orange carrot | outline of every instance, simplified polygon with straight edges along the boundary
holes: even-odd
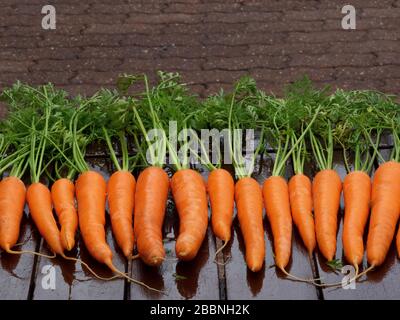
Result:
[[[380,266],[384,261],[394,236],[396,226],[400,213],[400,163],[393,161],[389,161],[379,166],[374,176],[372,185],[371,206],[371,214],[367,244],[367,253],[368,263],[372,266]]]
[[[169,186],[169,178],[165,171],[160,167],[152,166],[143,170],[140,174],[137,181],[135,197],[134,231],[136,239],[138,253],[141,258],[147,265],[154,266],[159,266],[163,261],[165,257],[165,251],[163,246],[162,229],[164,219]]]
[[[149,286],[144,283],[130,277],[117,269],[114,265],[112,260],[113,256],[111,249],[106,242],[105,231],[105,213],[106,191],[106,183],[103,177],[98,173],[94,171],[84,171],[78,178],[76,182],[76,195],[78,203],[78,209],[79,225],[84,242],[91,256],[101,263],[105,264],[114,272],[132,282],[142,285],[151,290],[159,291]],[[80,261],[79,259],[69,258],[71,260],[76,260]],[[84,265],[89,268],[86,262]]]
[[[277,267],[284,270],[288,263],[290,258],[291,252],[292,222],[289,199],[289,194],[288,185],[285,179],[280,176],[272,176],[265,180],[263,187],[263,193],[264,203],[269,221],[270,222],[273,235],[275,259]]]
[[[313,205],[312,196],[312,186],[311,181],[305,174],[295,174],[289,181],[289,196],[293,220],[299,231],[300,235],[309,254],[311,255],[315,248],[316,244],[316,240],[314,220],[312,212]]]
[[[246,262],[249,269],[254,272],[259,271],[263,265],[265,257],[265,246],[263,222],[262,212],[263,208],[263,201],[261,189],[259,185],[255,179],[248,177],[243,177],[235,184],[235,198],[238,217],[245,244],[246,254]]]
[[[135,188],[136,182],[134,176],[128,171],[119,170],[112,174],[108,182],[107,189],[109,207],[112,230],[118,244],[126,257],[130,257],[133,251],[134,243],[133,225],[132,222],[133,218],[134,200]]]
[[[312,191],[313,195],[316,235],[317,243],[321,252],[325,258],[329,261],[333,260],[336,250],[337,217],[340,204],[340,197],[342,189],[341,179],[335,170],[330,169],[326,169],[318,172],[314,178]]]
[[[51,192],[45,185],[39,182],[37,182],[30,185],[27,190],[27,201],[30,211],[30,213],[40,233],[51,249],[55,254],[64,255],[63,251],[64,251],[63,247],[61,243],[60,232],[57,226],[56,220],[54,218],[52,209]]]
[[[214,234],[220,239],[225,242],[229,241],[231,237],[231,229],[233,216],[234,202],[234,181],[230,173],[224,169],[213,169],[209,175],[207,186],[210,199],[211,209],[211,221]]]
[[[24,183],[17,177],[10,176],[3,179],[0,183],[0,246],[3,250],[8,251],[17,243],[19,236],[21,219],[22,219],[26,195],[26,189]]]
[[[61,241],[63,248],[69,251],[74,247],[75,243],[75,235],[78,225],[78,217],[77,212],[75,206],[75,189],[74,184],[71,180],[64,178],[58,180],[51,186],[51,195],[53,204],[61,226]]]
[[[171,187],[174,199],[180,219],[179,235],[176,244],[176,253],[178,258],[182,260],[192,260],[197,254],[204,239],[207,230],[208,222],[208,210],[206,190],[202,176],[196,171],[189,169],[183,169],[177,171],[173,176],[171,180]]]
[[[98,173],[94,171],[84,171],[78,178],[76,182],[76,194],[78,205],[79,226],[85,244],[90,254],[98,261],[105,264],[114,270],[112,259],[113,254],[110,248],[106,242],[105,227],[105,213],[106,191],[106,183],[103,177]]]
[[[369,209],[371,194],[371,180],[368,174],[363,171],[353,171],[346,176],[343,183],[343,188],[345,208],[343,234],[343,247],[345,256],[348,261],[355,266],[358,266],[362,261],[364,253],[363,234],[369,215]]]

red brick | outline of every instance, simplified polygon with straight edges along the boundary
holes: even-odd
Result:
[[[356,19],[356,30],[363,30],[384,29],[394,29],[398,28],[399,24],[399,20],[394,18],[373,17],[371,18]],[[323,30],[342,30],[341,20],[324,20]]]
[[[235,12],[243,9],[240,3],[222,3],[208,2],[206,3],[198,3],[194,4],[186,3],[171,3],[162,11],[169,13],[187,13],[191,14],[204,13],[216,13],[216,12],[220,13]]]
[[[399,92],[399,64],[396,59],[400,51],[398,10],[400,0],[351,0],[357,11],[357,31],[341,30],[341,7],[349,1],[287,0],[231,0],[170,0],[161,2],[157,0],[136,1],[130,0],[103,0],[77,1],[53,0],[58,14],[57,31],[47,31],[40,29],[41,5],[48,4],[43,0],[2,0],[0,6],[0,83],[10,84],[18,78],[32,84],[55,79],[64,87],[76,93],[93,92],[101,86],[114,86],[117,75],[123,72],[145,72],[154,80],[156,70],[160,69],[183,72],[184,80],[192,85],[192,89],[204,96],[216,84],[225,84],[230,87],[239,76],[247,74],[256,77],[259,87],[281,94],[284,84],[290,83],[306,73],[320,86],[327,83],[353,87],[372,87]]]
[[[1,15],[0,18],[0,26],[8,27],[11,26],[33,26],[37,25],[40,29],[41,27],[41,23],[42,15],[41,17],[39,13],[37,16],[27,15]]]
[[[290,66],[300,66],[319,67],[323,68],[325,67],[348,66],[367,66],[375,63],[376,59],[373,54],[348,54],[334,53],[336,54],[312,55],[295,55],[291,56]]]
[[[380,90],[384,87],[384,82],[379,80],[372,80],[370,79],[366,80],[362,80],[346,79],[344,80],[335,80],[331,82],[323,82],[320,84],[327,84],[331,85],[332,89],[341,88],[341,89],[350,90]]]
[[[318,42],[338,42],[343,41],[348,42],[359,41],[366,37],[366,31],[348,30],[342,30],[340,31],[321,31],[306,33],[300,33],[294,32],[290,34],[287,39],[287,42],[291,42],[295,43],[300,42],[307,42],[311,43]]]
[[[339,79],[353,79],[357,80],[380,79],[386,79],[395,78],[400,75],[400,66],[386,65],[388,66],[361,67],[363,68],[343,67],[337,68],[336,73],[336,77]]]
[[[281,55],[294,54],[298,53],[299,54],[308,53],[313,54],[326,53],[331,44],[325,43],[315,43],[311,45],[307,43],[281,43],[283,44],[267,45],[262,44],[258,45],[250,45],[247,54],[252,55],[258,55],[262,54],[265,55]]]
[[[128,59],[118,67],[118,70],[133,70],[137,69],[144,70],[142,69],[155,71],[160,70],[177,71],[186,70],[184,71],[193,70],[201,70],[201,67],[205,60],[203,59],[197,59],[175,58],[163,58],[165,59],[147,60],[140,60],[140,62],[136,59]]]
[[[400,40],[400,34],[399,30],[383,30],[375,29],[377,30],[372,30],[368,32],[368,38],[370,39],[374,39],[393,40]]]
[[[196,34],[196,36],[201,34],[208,35],[214,33],[224,33],[222,34],[230,33],[234,33],[243,32],[248,24],[244,23],[239,23],[235,24],[229,23],[202,23],[190,24],[174,23],[163,26],[163,30],[165,34]]]
[[[34,63],[31,61],[16,61],[4,60],[0,62],[0,73],[3,72],[28,72],[28,68]]]
[[[42,0],[18,0],[18,5],[39,5],[43,6],[50,3],[48,2],[50,1]],[[6,6],[14,6],[16,5],[15,0],[2,0],[1,3],[1,5]],[[69,3],[74,3],[74,4],[83,2],[81,1],[83,0],[68,0]],[[50,2],[55,6],[59,4],[60,4],[60,0],[54,0]],[[116,2],[119,1],[123,1],[121,0],[115,0]],[[98,0],[100,1],[102,0]]]
[[[158,34],[161,30],[165,27],[161,25],[149,24],[92,24],[85,29],[84,33],[87,34]]]
[[[400,66],[400,53],[396,52],[381,52],[378,54],[377,61],[379,65],[391,64],[398,65]],[[399,72],[399,76],[400,78],[400,74]]]
[[[319,7],[324,8],[341,8],[345,5],[351,4],[352,5],[356,8],[373,8],[377,7],[378,8],[387,7],[391,5],[393,1],[394,0],[350,0],[352,1],[344,0],[338,0],[334,1],[320,1],[319,3]]]
[[[175,34],[170,34],[154,35],[150,37],[145,35],[139,35],[126,35],[121,41],[121,46],[145,46],[149,47],[168,46],[180,46],[178,45],[188,46],[192,47],[201,45],[201,37],[195,38],[190,35],[180,34],[179,35]]]
[[[40,48],[18,49],[10,49],[0,50],[0,59],[15,60],[28,60],[47,59],[45,58],[52,59],[56,59],[60,60],[76,58],[80,50],[77,48],[62,48],[48,47],[46,48]]]
[[[209,57],[207,56],[218,57],[234,57],[245,56],[247,46],[233,46],[213,45],[208,46],[186,47],[168,47],[160,49],[159,53],[161,57],[173,57],[194,58]]]
[[[128,16],[122,14],[118,15],[100,14],[94,14],[88,13],[90,14],[74,15],[57,14],[57,22],[60,26],[61,24],[66,25],[79,25],[104,24],[120,24],[124,23]]]
[[[201,22],[202,16],[198,15],[175,13],[171,13],[167,14],[136,14],[129,17],[126,21],[126,23],[131,24],[142,24],[140,23],[149,24],[154,24],[185,23],[197,23]]]
[[[293,21],[289,23],[281,21],[274,22],[266,21],[267,22],[253,23],[249,23],[241,30],[244,32],[283,32],[292,31],[301,32],[308,31],[312,32],[313,31],[322,29],[324,23],[321,21]]]
[[[289,67],[278,70],[268,69],[255,69],[251,70],[251,74],[259,83],[259,81],[263,82],[272,80],[277,83],[287,83],[295,81],[305,76],[305,75],[309,76],[311,80],[316,81],[326,81],[334,79],[335,72],[335,68],[318,68],[320,69],[312,68],[308,68],[300,67],[302,68],[294,67]]]
[[[122,59],[132,57],[137,57],[150,59],[154,59],[158,52],[157,48],[133,47],[105,47],[100,49],[96,47],[86,47],[79,53],[79,57],[86,58]]]
[[[123,36],[121,35],[102,35],[98,34],[88,35],[82,35],[78,34],[74,36],[68,36],[49,33],[44,35],[42,40],[38,41],[37,44],[40,47],[85,47],[92,46],[101,47],[106,46],[108,47],[119,46]]]
[[[60,84],[68,84],[72,73],[63,71],[64,72],[49,72],[37,71],[33,73],[0,73],[0,83],[6,83],[10,85],[18,80],[35,85],[39,84],[43,84],[51,82],[57,85]]]
[[[282,11],[298,9],[301,10],[307,10],[315,8],[319,5],[320,2],[315,0],[306,0],[308,1],[300,0],[292,0],[280,1],[276,0],[266,1],[255,1],[249,0],[251,1],[242,1],[244,10],[264,11],[262,10],[269,11]]]
[[[116,66],[120,65],[122,63],[121,60],[115,59],[82,59],[60,60],[56,60],[46,59],[44,60],[38,60],[31,68],[31,70],[54,71],[61,71],[65,70],[69,71],[92,70],[102,71],[115,70]]]
[[[37,44],[41,39],[38,37],[1,37],[0,40],[0,48],[33,48],[37,46]]]
[[[332,9],[316,9],[318,10],[300,11],[301,10],[295,11],[285,11],[282,20],[286,22],[289,22],[302,20],[306,21],[315,20],[338,19],[339,19],[339,22],[343,16],[340,10]]]
[[[288,60],[289,60],[287,56],[263,56],[255,56],[244,58],[243,57],[231,58],[220,57],[220,58],[215,57],[213,58],[209,57],[203,67],[205,70],[210,69],[235,70],[245,70],[253,68],[261,68],[280,69],[287,65]]]
[[[17,14],[30,15],[41,16],[41,10],[42,6],[37,5],[14,3],[12,7],[1,7],[1,14]],[[55,6],[57,14],[72,14],[76,15],[83,14],[89,8],[89,4],[77,3],[70,4],[58,4]]]
[[[281,19],[281,13],[275,12],[237,12],[235,13],[210,13],[204,16],[204,23],[214,22],[223,23],[246,23],[250,21],[254,22],[277,21]]]
[[[102,85],[104,84],[111,85],[115,84],[117,79],[120,72],[116,71],[99,72],[97,71],[80,71],[77,75],[73,77],[70,81],[71,84],[93,84]]]
[[[367,41],[345,43],[347,42],[340,42],[332,44],[329,49],[330,52],[343,53],[352,53],[356,52],[360,53],[379,52],[400,52],[400,41],[384,40],[369,40]]]
[[[391,7],[393,8],[388,8],[380,9],[382,8],[377,9],[365,8],[362,10],[361,15],[363,17],[374,17],[393,18],[400,18],[400,8],[395,8]]]
[[[238,33],[236,34],[209,34],[207,38],[204,40],[204,44],[230,45],[232,46],[237,45],[264,44],[286,43],[287,35],[284,33]]]
[[[149,13],[160,13],[163,6],[159,3],[154,3],[150,4],[146,2],[139,3],[135,1],[128,4],[102,4],[94,3],[90,8],[90,12],[97,13],[103,13],[112,15],[116,14]]]
[[[400,86],[400,78],[398,78],[394,79],[386,80],[384,85],[382,89],[385,92],[392,94],[397,93],[397,102],[400,103],[400,96],[398,95]]]
[[[5,35],[8,36],[39,36],[43,35],[47,33],[57,34],[70,35],[75,35],[80,33],[85,27],[82,25],[64,25],[60,24],[56,25],[56,30],[43,30],[40,23],[36,26],[10,26],[6,28]]]
[[[181,73],[184,80],[189,83],[196,84],[202,84],[207,83],[212,81],[216,82],[229,83],[233,83],[241,77],[248,73],[244,71],[235,71],[213,70],[206,70],[204,71],[184,71]]]

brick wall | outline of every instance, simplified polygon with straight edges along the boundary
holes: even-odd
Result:
[[[81,93],[91,94],[101,86],[113,86],[119,73],[145,72],[153,77],[156,70],[179,71],[196,92],[205,95],[230,86],[235,79],[247,73],[255,77],[260,86],[270,92],[281,93],[284,85],[306,74],[320,85],[326,84],[346,88],[378,89],[387,92],[400,94],[400,0],[351,0],[347,1],[311,0],[244,0],[240,1],[206,0],[133,1],[115,0],[45,0],[0,0],[0,89],[18,80],[36,84],[50,81],[74,94]],[[41,29],[41,6],[52,3],[57,9],[57,30],[47,31]],[[355,5],[357,12],[357,30],[341,30],[341,7],[345,4]]]

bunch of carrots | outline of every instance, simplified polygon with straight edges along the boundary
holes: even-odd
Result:
[[[118,90],[101,90],[90,97],[68,98],[67,93],[50,84],[36,87],[18,83],[2,92],[1,97],[8,107],[8,113],[0,125],[0,173],[4,175],[0,185],[0,248],[11,254],[44,254],[37,252],[21,251],[16,248],[25,201],[36,226],[52,252],[66,259],[79,261],[97,277],[106,280],[122,277],[156,291],[114,267],[112,252],[105,238],[105,208],[108,201],[112,231],[118,245],[127,259],[139,258],[149,266],[160,266],[166,259],[162,230],[168,194],[172,193],[180,221],[179,234],[176,241],[176,258],[187,261],[195,258],[204,240],[208,226],[208,198],[211,206],[211,225],[214,233],[224,244],[217,252],[222,251],[230,240],[235,207],[245,244],[245,260],[249,269],[255,273],[263,267],[265,256],[264,209],[272,231],[276,266],[290,279],[322,286],[336,286],[311,279],[303,279],[286,271],[291,255],[293,223],[298,230],[310,257],[317,248],[330,264],[335,260],[337,237],[338,214],[342,192],[345,204],[343,242],[345,258],[358,270],[354,280],[383,263],[395,234],[400,214],[400,109],[394,98],[374,91],[316,90],[307,78],[288,86],[283,99],[268,95],[257,87],[253,79],[246,77],[239,80],[231,92],[221,92],[201,101],[186,88],[178,74],[159,72],[159,80],[153,88],[145,75],[123,75],[118,81]],[[226,139],[236,177],[223,168],[222,154],[214,160],[196,133],[203,128],[229,130]],[[105,144],[115,171],[108,181],[86,162],[86,150],[89,145],[98,142]],[[67,252],[74,248],[78,228],[89,253],[115,273],[113,278],[101,278],[83,261],[69,256]],[[252,176],[257,159],[263,152],[272,158],[274,163],[271,176],[260,185]],[[240,129],[251,129],[260,133],[253,154],[246,158],[242,152],[244,138]],[[333,166],[334,148],[342,149],[348,175],[343,182]],[[390,158],[385,160],[378,147],[382,136],[391,138],[394,146]],[[206,182],[192,166],[192,159],[200,160],[210,173]],[[170,121],[177,121],[177,132],[185,133],[175,146],[168,126]],[[369,268],[359,272],[364,253],[364,234],[368,230],[366,249]],[[316,162],[318,171],[312,180],[305,173],[307,163]],[[165,171],[166,159],[170,159],[175,172],[171,178]],[[295,174],[287,182],[286,169],[291,160]],[[400,231],[397,232],[397,248],[400,256]],[[21,180],[29,176],[28,188]],[[373,173],[373,166],[378,163],[378,169]],[[140,173],[135,179],[134,170]],[[128,151],[132,145],[135,152]]]

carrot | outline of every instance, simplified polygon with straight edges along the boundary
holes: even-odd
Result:
[[[8,251],[17,243],[19,236],[21,219],[22,219],[26,195],[26,189],[24,183],[17,177],[10,176],[3,179],[0,183],[0,246],[3,250]]]
[[[342,189],[342,183],[340,178],[336,171],[331,169],[326,169],[318,172],[314,179],[312,188],[314,206],[316,237],[318,246],[324,257],[329,261],[333,260],[336,250],[337,217],[340,203],[340,197]]]
[[[61,238],[61,242],[64,249],[70,251],[74,247],[75,243],[75,235],[78,225],[78,217],[75,206],[75,187],[73,182],[69,179],[65,178],[61,178],[54,182],[51,188],[51,195],[53,204],[61,226],[61,230],[60,234]]]
[[[211,208],[211,221],[214,234],[225,243],[231,239],[231,229],[233,216],[234,202],[234,182],[232,176],[227,170],[219,168],[220,169],[213,169],[209,175],[207,185]]]
[[[164,219],[169,186],[169,179],[167,174],[161,167],[151,166],[143,170],[140,174],[137,181],[135,197],[134,224],[134,231],[136,239],[138,253],[141,258],[147,265],[154,266],[159,266],[165,258],[165,251],[163,246],[162,229]]]
[[[64,249],[61,243],[60,233],[53,215],[52,209],[51,192],[45,185],[39,182],[35,182],[28,187],[26,197],[30,212],[31,215],[40,233],[47,243],[53,253],[58,254],[63,256]]]
[[[205,185],[203,179],[199,173],[191,169],[181,169],[174,174],[171,180],[171,187],[174,199],[180,219],[179,235],[176,244],[176,253],[179,259],[188,261],[193,259],[197,254],[204,239],[207,230],[208,220],[208,209],[206,191]]]
[[[400,210],[400,163],[393,161],[389,161],[379,166],[374,176],[372,185],[371,206],[371,214],[367,244],[367,258],[370,265],[375,267],[381,265],[384,261],[394,236],[397,222],[399,218]]]
[[[289,199],[289,192],[286,180],[280,176],[272,176],[265,180],[263,187],[263,197],[267,215],[271,225],[274,241],[274,245],[275,261],[278,268],[282,270],[286,267],[289,261],[291,253],[292,221]]]
[[[132,219],[133,221],[134,198],[136,181],[133,175],[128,171],[120,170],[112,174],[108,182],[107,191],[111,223],[113,233],[119,246],[126,257],[130,257],[132,255],[134,244],[134,237]]]
[[[358,266],[362,261],[364,253],[363,234],[369,215],[369,207],[371,195],[371,180],[368,174],[363,171],[353,171],[346,176],[343,183],[343,188],[345,208],[343,234],[343,247],[345,256],[348,261],[355,266]]]
[[[94,171],[87,171],[80,174],[75,184],[78,207],[79,226],[85,244],[90,254],[98,261],[105,264],[113,270],[112,255],[112,251],[106,242],[105,231],[105,213],[106,191],[106,183],[103,177],[98,173]]]
[[[103,177],[98,173],[94,171],[86,171],[81,173],[76,182],[76,195],[78,203],[78,209],[79,225],[84,242],[89,252],[97,261],[106,265],[114,272],[132,282],[142,285],[150,290],[159,291],[141,282],[126,275],[115,267],[112,260],[113,256],[111,249],[106,242],[105,231],[105,213],[106,191],[106,183]],[[71,260],[81,261],[79,259],[69,258]],[[91,270],[86,263],[84,265]]]
[[[242,177],[235,185],[235,199],[237,208],[237,212],[240,226],[244,238],[246,253],[245,252],[246,262],[249,269],[254,272],[261,270],[265,257],[265,245],[262,213],[263,207],[263,201],[261,189],[259,185],[255,179],[248,177]]]
[[[314,219],[312,212],[313,205],[312,194],[312,185],[310,179],[305,175],[300,173],[291,177],[288,184],[289,190],[289,196],[292,215],[293,220],[308,251],[309,255],[311,255],[315,248],[316,242]]]

